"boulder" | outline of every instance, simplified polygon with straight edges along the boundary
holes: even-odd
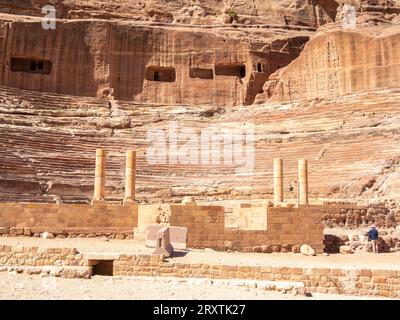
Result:
[[[282,249],[281,252],[291,252],[291,250],[292,246],[290,245],[282,245]]]
[[[281,245],[273,245],[271,248],[272,252],[276,253],[281,252],[281,247],[282,249]]]
[[[300,253],[300,245],[293,245],[291,249],[292,251],[292,253]]]
[[[264,253],[271,253],[272,251],[272,247],[269,245],[262,245],[261,248],[261,252]]]
[[[353,253],[352,248],[351,250],[351,246],[345,245],[341,246],[340,245],[339,252],[342,254],[348,254]]]
[[[315,250],[310,246],[306,244],[302,244],[304,245],[301,245],[300,249],[300,253],[302,253],[304,255],[310,256],[314,256],[315,254]]]
[[[54,239],[54,235],[53,234],[48,232],[44,232],[43,234],[42,232],[42,238],[47,239]]]

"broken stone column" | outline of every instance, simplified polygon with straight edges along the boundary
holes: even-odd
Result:
[[[94,196],[92,200],[92,204],[96,201],[104,201],[105,199],[105,170],[106,154],[105,150],[99,148],[97,149],[96,150],[96,156],[95,175]]]
[[[307,169],[308,164],[306,159],[299,159],[298,162],[298,204],[301,205],[308,205],[308,167]]]
[[[126,154],[126,161],[125,182],[125,192],[124,203],[128,203],[135,202],[135,193],[136,171],[136,151],[128,150]]]
[[[165,226],[160,229],[157,234],[156,241],[156,248],[153,254],[163,254],[165,258],[166,257],[170,257],[173,252],[173,248],[170,241],[170,231],[169,227]]]
[[[274,204],[276,205],[280,205],[283,201],[283,160],[279,158],[275,159],[274,160]]]

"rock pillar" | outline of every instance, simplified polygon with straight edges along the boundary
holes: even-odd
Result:
[[[135,193],[136,171],[136,151],[128,150],[126,154],[126,160],[125,181],[125,192],[124,203],[126,202],[130,202],[135,201]]]
[[[306,159],[301,159],[299,160],[298,161],[298,204],[301,205],[308,205],[308,164]]]
[[[283,201],[283,160],[279,158],[275,159],[274,160],[274,204],[277,205],[281,204]]]
[[[101,149],[97,148],[99,149],[96,149],[96,158],[95,173],[95,177],[94,196],[92,200],[92,203],[96,201],[104,201],[105,199],[105,170],[106,154],[105,150]]]

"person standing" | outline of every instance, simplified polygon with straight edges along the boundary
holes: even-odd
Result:
[[[370,242],[371,240],[372,248],[374,253],[378,253],[378,240],[379,236],[378,231],[374,225],[373,225],[371,229],[369,230],[367,234],[369,238]]]

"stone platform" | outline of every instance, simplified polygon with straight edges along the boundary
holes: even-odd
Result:
[[[93,274],[100,274],[95,272],[96,265],[109,264],[102,266],[101,270],[109,275],[120,276],[156,276],[189,278],[244,279],[272,281],[302,282],[307,292],[378,296],[400,298],[400,254],[396,253],[384,254],[370,254],[317,256],[311,257],[291,253],[283,254],[274,254],[226,252],[216,252],[211,249],[183,251],[178,252],[175,257],[166,259],[161,255],[151,255],[151,248],[145,248],[142,242],[131,240],[118,241],[118,240],[105,241],[98,239],[66,239],[0,238],[0,263],[2,267],[39,267],[46,268],[50,266],[67,267],[92,267]]]

